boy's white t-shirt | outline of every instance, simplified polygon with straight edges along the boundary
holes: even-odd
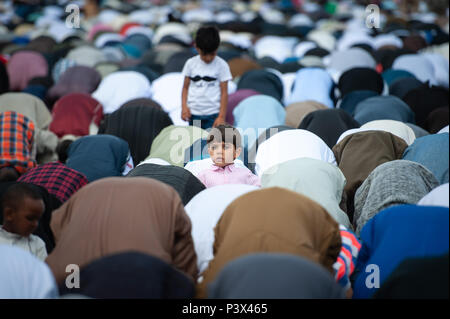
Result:
[[[190,58],[185,64],[182,72],[184,76],[191,78],[188,94],[187,104],[190,110],[192,115],[210,115],[219,113],[220,109],[220,97],[221,99],[220,83],[231,80],[232,78],[231,72],[227,62],[218,56],[210,63],[208,64],[202,61],[199,55]],[[203,77],[208,77],[215,80],[211,81],[206,81]],[[194,81],[195,78],[203,78],[198,81]]]
[[[43,261],[47,258],[47,253],[45,244],[43,240],[37,236],[32,234],[28,237],[23,237],[17,234],[8,232],[2,228],[2,225],[0,225],[0,245],[4,244],[19,247],[29,252],[39,259]]]

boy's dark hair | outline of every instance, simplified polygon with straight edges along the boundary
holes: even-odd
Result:
[[[220,42],[220,37],[218,29],[214,26],[205,26],[200,28],[197,32],[195,41],[197,48],[201,50],[203,54],[208,54],[213,53],[219,48]]]
[[[241,136],[238,130],[232,126],[228,124],[221,124],[214,128],[212,128],[207,138],[207,145],[213,142],[224,143],[231,143],[234,145],[235,149],[240,148],[242,144],[241,140]]]
[[[56,152],[58,156],[58,158],[61,163],[65,163],[68,157],[68,150],[73,141],[68,139],[67,140],[63,140],[59,142],[56,148]]]
[[[17,180],[20,176],[20,175],[15,168],[6,166],[8,167],[6,167],[0,168],[0,182],[12,182]]]
[[[24,198],[28,197],[34,199],[39,200],[39,199],[43,200],[42,196],[39,190],[35,185],[27,183],[22,182],[18,182],[7,188],[0,200],[2,211],[4,212],[5,208],[8,207],[12,208],[16,210],[22,202]]]

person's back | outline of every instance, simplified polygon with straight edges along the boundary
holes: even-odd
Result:
[[[204,129],[210,128],[217,125],[225,122],[228,97],[228,81],[232,79],[231,71],[227,63],[221,58],[217,56],[217,51],[220,44],[220,37],[217,29],[213,27],[204,27],[199,29],[197,33],[195,47],[199,54],[186,62],[182,72],[185,77],[182,95],[182,120],[189,121],[189,125],[197,125]],[[201,121],[199,126],[197,121]]]

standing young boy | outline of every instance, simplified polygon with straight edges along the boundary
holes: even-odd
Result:
[[[183,71],[185,78],[182,93],[182,120],[189,121],[189,125],[194,125],[199,126],[203,129],[207,129],[218,125],[225,122],[226,113],[226,109],[228,101],[228,81],[232,79],[231,71],[226,61],[216,55],[220,44],[220,37],[217,28],[213,27],[203,27],[198,30],[195,41],[195,47],[199,54],[186,62]]]

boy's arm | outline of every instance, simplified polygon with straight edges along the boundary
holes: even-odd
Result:
[[[220,109],[219,114],[214,123],[213,126],[214,127],[221,124],[225,123],[227,110],[228,96],[228,81],[225,81],[220,83],[221,94],[220,105]]]
[[[190,121],[189,120],[191,116],[190,110],[187,104],[188,91],[189,89],[190,81],[189,77],[185,76],[185,78],[182,91],[182,114],[181,116],[182,120],[186,121]]]

